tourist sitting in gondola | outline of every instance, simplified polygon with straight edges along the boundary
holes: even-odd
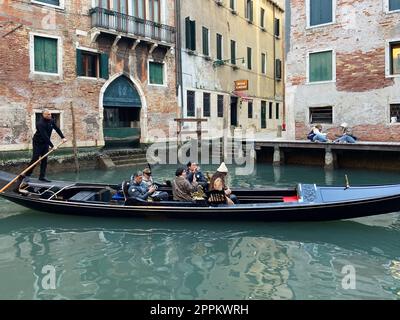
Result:
[[[192,194],[198,190],[198,184],[194,175],[191,184],[187,179],[186,177],[187,175],[186,171],[184,167],[181,167],[176,170],[176,177],[172,184],[173,200],[182,201],[193,201]]]
[[[142,180],[145,185],[149,188],[154,185],[154,181],[151,175],[152,174],[150,168],[149,169],[148,167],[143,170],[143,176]]]
[[[207,179],[201,171],[197,163],[193,162],[189,162],[187,165],[186,174],[186,178],[191,184],[193,181],[193,177],[195,176],[197,183],[202,187],[204,191],[208,191],[208,183]]]
[[[226,178],[228,173],[228,169],[223,161],[215,174],[214,172],[210,182],[209,189],[211,193],[215,190],[220,191],[220,190],[224,190],[224,192],[228,199],[227,203],[230,204],[230,199],[234,204],[238,203],[238,199],[237,199],[236,195],[232,194],[232,192],[230,188],[226,185]],[[221,181],[218,180],[220,179]]]
[[[127,193],[128,193],[129,198],[133,199],[146,200],[150,199],[155,201],[168,200],[168,193],[164,192],[156,191],[158,186],[152,185],[149,188],[143,180],[143,174],[141,171],[137,171],[131,178],[128,189]]]

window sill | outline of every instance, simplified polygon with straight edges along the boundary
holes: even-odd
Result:
[[[262,32],[266,32],[266,28],[264,27],[260,27],[260,28]]]
[[[208,61],[211,61],[212,59],[210,56],[206,55],[204,55],[203,58]]]
[[[389,75],[385,75],[385,78],[400,78],[400,74],[391,74]]]
[[[65,9],[64,3],[63,5],[55,6],[57,5],[48,4],[43,2],[37,1],[32,0],[31,3],[37,5],[44,7],[52,8],[57,9],[61,11],[64,11]],[[60,2],[61,4],[61,1]]]
[[[158,87],[163,88],[167,88],[167,85],[165,84],[158,84],[148,83],[148,86]]]
[[[196,55],[196,52],[194,50],[188,49],[187,50],[188,55]]]
[[[236,65],[231,65],[232,69],[236,71],[237,70],[240,68]]]
[[[57,73],[58,74],[53,73],[39,72],[35,71],[31,71],[30,74],[30,78],[55,80],[62,80],[62,78],[61,74]]]
[[[306,84],[308,85],[312,85],[325,84],[336,83],[336,80],[330,80],[326,81],[322,81],[308,82],[307,80]]]
[[[253,21],[247,18],[246,17],[247,23],[252,25],[253,23]]]
[[[77,76],[77,79],[87,80],[94,81],[105,82],[108,80],[101,78],[95,77],[81,76]]]
[[[233,9],[230,9],[232,15],[237,15],[237,11]]]
[[[400,13],[400,9],[392,10],[390,12],[388,8],[385,12],[387,14],[393,14]]]
[[[306,30],[310,30],[324,27],[328,26],[333,25],[337,22],[334,21],[332,22],[321,24],[310,26],[312,25],[307,25]]]

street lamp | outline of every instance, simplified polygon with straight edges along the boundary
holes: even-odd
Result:
[[[213,63],[213,68],[215,68],[219,66],[225,65],[228,61],[229,62],[233,60],[232,59],[227,59],[223,60],[215,60]],[[234,61],[241,60],[242,60],[242,64],[243,66],[245,65],[245,61],[244,57],[240,58],[237,58],[232,61]]]

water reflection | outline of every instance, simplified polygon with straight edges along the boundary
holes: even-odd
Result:
[[[193,221],[122,219],[99,219],[31,213],[0,219],[0,278],[3,286],[10,290],[1,290],[0,298],[49,299],[222,299],[258,299],[369,298],[395,298],[400,289],[400,282],[395,261],[399,261],[399,246],[397,242],[400,223],[396,217],[390,227],[375,227],[353,222],[298,224],[220,223]],[[360,272],[357,291],[347,292],[340,287],[342,266],[352,262]],[[43,265],[54,265],[57,270],[57,289],[50,292],[41,288],[42,271]]]

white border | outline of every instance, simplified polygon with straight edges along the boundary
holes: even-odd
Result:
[[[306,61],[306,84],[315,84],[332,83],[336,82],[336,52],[335,50],[331,48],[316,50],[315,50],[307,52]],[[326,52],[328,52],[329,51],[333,52],[332,53],[332,78],[331,80],[323,81],[316,81],[310,82],[309,75],[309,66],[310,68],[309,58],[310,54]]]
[[[389,10],[389,1],[391,0],[384,0],[384,11],[386,14],[399,13],[400,13],[400,9],[393,10]]]
[[[306,0],[306,29],[309,29],[331,25],[336,23],[336,0],[332,0],[332,21],[328,23],[321,24],[315,25],[310,26],[310,0]]]
[[[48,7],[59,9],[65,9],[65,0],[59,0],[59,6],[54,5],[43,2],[39,0],[31,0],[31,3],[36,4],[42,5]]]
[[[62,78],[63,70],[62,68],[63,64],[62,58],[63,56],[63,44],[61,36],[58,36],[41,33],[33,32],[29,32],[30,40],[30,71],[32,75],[42,75],[49,76],[58,77]],[[58,72],[56,73],[49,73],[45,72],[35,71],[34,42],[34,37],[37,36],[47,38],[56,39],[57,41],[57,66]]]
[[[385,45],[385,77],[388,78],[400,78],[400,74],[391,74],[390,71],[390,44],[395,42],[400,43],[400,38],[394,38],[396,39],[392,39],[386,40]]]
[[[153,59],[149,58],[147,64],[148,81],[147,82],[149,86],[167,87],[167,65],[165,61],[162,62],[156,61]],[[160,63],[163,64],[163,85],[150,83],[150,67],[149,69],[150,62]]]

